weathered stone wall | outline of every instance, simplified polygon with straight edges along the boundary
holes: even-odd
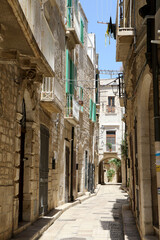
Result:
[[[148,64],[146,64],[147,40],[147,29],[146,24],[142,23],[145,20],[139,16],[139,9],[146,4],[146,0],[136,1],[135,5],[136,9],[135,15],[136,19],[135,29],[136,27],[136,44],[131,46],[126,62],[123,63],[124,67],[124,74],[126,90],[126,115],[127,135],[129,150],[128,152],[130,161],[130,168],[128,173],[130,180],[129,188],[132,206],[139,228],[142,239],[144,239],[144,236],[153,234],[154,230],[153,226],[158,225],[158,216],[157,187],[155,155],[154,131],[153,110],[153,88],[152,84],[153,78]],[[135,118],[137,122],[137,138],[136,135]]]
[[[15,142],[15,136],[19,134],[19,129],[16,129],[16,112],[17,90],[18,86],[17,86],[16,82],[19,77],[19,73],[17,67],[13,65],[0,65],[0,83],[1,81],[0,88],[0,239],[8,239],[11,235],[13,219],[13,203],[14,195],[18,192],[17,186],[14,185],[14,181],[17,181],[19,176],[19,172],[18,168],[14,168],[14,165],[19,166],[19,157],[16,158],[15,149],[19,145],[18,142]]]
[[[54,112],[50,113],[41,101],[41,95],[42,85],[37,76],[32,80],[23,75],[26,69],[32,68],[30,61],[25,59],[27,63],[24,68],[18,58],[15,65],[6,63],[0,66],[0,239],[8,239],[14,233],[19,232],[19,199],[20,163],[23,163],[23,187],[22,196],[23,200],[22,221],[34,222],[39,216],[40,171],[41,145],[41,125],[44,125],[49,131],[48,187],[48,211],[65,202],[65,170],[66,158],[65,147],[68,146],[71,152],[72,134],[72,124],[65,120],[65,107],[66,103],[65,88],[65,76],[66,68],[65,64],[66,56],[65,52],[67,44],[65,33],[64,17],[66,13],[65,0],[55,1],[49,1],[44,4],[44,13],[54,39],[55,74],[55,78],[60,84],[62,90],[60,94],[63,100],[61,103],[59,113]],[[95,72],[94,67],[87,55],[87,20],[84,16],[85,23],[84,34],[84,44],[81,44],[74,50],[73,46],[69,46],[73,57],[77,54],[78,85],[84,87],[84,100],[83,113],[80,113],[80,120],[79,125],[75,127],[74,150],[76,153],[76,162],[79,166],[76,172],[76,192],[74,195],[75,199],[78,191],[85,192],[84,183],[84,154],[87,149],[90,162],[94,163],[94,155],[93,144],[97,142],[93,137],[95,129],[95,125],[89,120],[89,98],[94,99],[93,89],[95,76]],[[50,76],[47,71],[43,72],[42,62],[47,65],[45,57],[40,65],[36,66],[36,59],[33,65],[39,75],[46,77]],[[70,169],[69,176],[69,195],[71,192],[71,157],[70,155],[69,165]],[[24,115],[26,123],[25,130],[21,128]],[[52,169],[52,159],[55,158],[55,169]],[[25,111],[21,108],[25,102]],[[78,94],[79,88],[76,89]],[[24,146],[22,150],[23,143],[24,139]],[[32,35],[33,41],[35,40]]]

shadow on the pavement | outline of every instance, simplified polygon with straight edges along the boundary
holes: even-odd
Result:
[[[27,229],[16,235],[11,239],[19,239],[17,240],[24,239],[30,239],[39,231],[43,228],[48,225],[49,221],[50,223],[53,218],[54,220],[54,216],[61,210],[54,209],[49,212],[49,213],[45,215],[40,217],[37,221],[30,225]]]
[[[101,225],[104,231],[105,230],[109,230],[110,234],[110,239],[115,240],[115,239],[122,240],[124,239],[123,233],[122,216],[122,205],[127,203],[127,200],[125,199],[117,199],[114,201],[111,200],[107,202],[113,203],[114,202],[111,212],[112,212],[112,215],[110,216],[107,215],[104,219],[105,220],[101,221]]]

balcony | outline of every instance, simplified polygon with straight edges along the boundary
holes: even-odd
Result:
[[[54,58],[55,54],[54,53],[55,45],[55,41],[52,33],[43,12],[42,4],[38,1],[23,0],[19,0],[19,3],[23,11],[28,23],[31,30],[40,50],[51,68],[53,72],[55,71],[54,64]]]
[[[79,115],[80,107],[76,100],[75,101],[74,96],[69,94],[68,96],[67,94],[67,105],[65,111],[65,119],[73,125],[77,125],[79,122]]]
[[[63,107],[62,103],[64,102],[63,93],[63,89],[59,82],[53,78],[47,77],[43,79],[43,81],[41,93],[41,104],[45,110],[46,109],[48,112],[53,113],[59,113],[61,112]]]
[[[134,24],[132,18],[132,0],[117,0],[117,17],[116,24],[117,28],[116,39],[116,61],[125,61],[127,57],[129,50],[134,38]]]
[[[115,106],[113,106],[107,105],[106,108],[106,112],[107,114],[111,114],[115,113]]]
[[[103,148],[103,152],[104,158],[117,158],[118,154],[117,156],[116,145],[117,144],[112,144],[112,149],[109,149],[109,148],[106,144]]]
[[[80,44],[81,40],[80,39],[80,24],[78,18],[78,11],[76,11],[74,7],[67,7],[66,20],[66,35],[71,41],[72,42],[75,44]]]

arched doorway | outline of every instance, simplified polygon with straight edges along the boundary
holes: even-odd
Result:
[[[154,147],[154,141],[153,118],[152,120],[153,112],[153,106],[151,106],[152,101],[151,96],[152,98],[151,91],[151,86],[152,78],[150,74],[148,69],[146,69],[140,89],[138,93],[138,97],[137,101],[142,104],[137,104],[137,143],[138,169],[139,181],[138,185],[139,193],[139,201],[135,203],[139,205],[140,213],[140,217],[139,222],[140,226],[143,236],[153,234],[154,230],[153,229],[153,222],[157,219],[154,213],[158,212],[157,201],[157,190],[156,175],[156,171],[154,168],[155,161],[154,156],[155,152]]]
[[[48,210],[48,169],[49,151],[49,129],[45,126],[41,124],[40,127],[40,155],[39,174],[39,213],[40,215],[44,215]]]
[[[25,151],[24,153],[25,143],[26,126],[26,110],[25,101],[23,98],[22,107],[22,119],[20,121],[21,128],[20,147],[20,163],[19,180],[19,196],[18,194],[19,202],[19,215],[18,219],[20,223],[23,219],[23,192],[24,176],[24,157]]]
[[[23,221],[31,221],[37,217],[38,209],[37,199],[38,199],[36,191],[33,191],[31,182],[35,175],[31,174],[35,171],[35,163],[34,159],[35,155],[33,137],[35,136],[35,122],[35,111],[34,113],[32,102],[29,91],[25,88],[24,91],[20,91],[17,101],[17,121],[16,126],[17,130],[16,141],[16,148],[15,148],[17,156],[19,159],[19,174],[18,183],[19,181],[18,195],[15,195],[15,204],[18,202],[17,206],[18,210],[16,216],[16,224],[17,224]],[[39,141],[35,143],[39,146]],[[33,209],[33,201],[34,203],[34,212]],[[14,226],[17,228],[17,225]],[[35,180],[38,181],[38,179]],[[16,187],[16,181],[15,184]]]

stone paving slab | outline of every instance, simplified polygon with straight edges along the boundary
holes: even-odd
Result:
[[[87,192],[86,195],[84,195],[76,199],[75,201],[76,202],[66,203],[52,210],[45,216],[43,216],[38,219],[32,224],[29,225],[29,227],[27,223],[27,227],[26,229],[24,225],[24,230],[21,232],[12,237],[11,240],[35,240],[52,225],[55,221],[57,219],[61,216],[61,214],[70,208],[78,204],[80,204],[84,201],[94,196],[96,196],[100,188],[100,185],[98,185],[94,193],[90,194],[92,193]]]
[[[124,240],[139,240],[141,239],[138,231],[134,217],[131,210],[130,211],[129,204],[124,204],[122,207],[122,212],[123,224],[124,236]]]
[[[47,240],[103,240],[140,240],[140,239],[132,213],[127,206],[123,205],[127,199],[127,195],[124,191],[120,190],[120,186],[113,184],[114,185],[109,184],[106,186],[98,187],[95,194],[86,193],[87,195],[79,197],[75,202],[71,203],[67,203],[54,209],[46,216],[39,218],[36,222],[31,225],[25,230],[14,237],[13,240],[36,240],[34,239]],[[122,216],[123,218],[123,226],[122,223]],[[92,196],[96,196],[93,199]],[[124,236],[122,235],[124,230]],[[148,240],[152,240],[149,237]],[[98,192],[99,188],[101,190]]]
[[[119,185],[115,185],[109,186],[102,186],[99,191],[97,197],[91,198],[79,205],[79,204],[70,209],[62,214],[58,220],[40,237],[40,240],[64,240],[68,239],[72,240],[76,239],[91,240],[124,240],[123,236],[122,213],[122,204],[127,202],[127,198],[125,195],[120,189]],[[61,229],[59,227],[61,223]]]

